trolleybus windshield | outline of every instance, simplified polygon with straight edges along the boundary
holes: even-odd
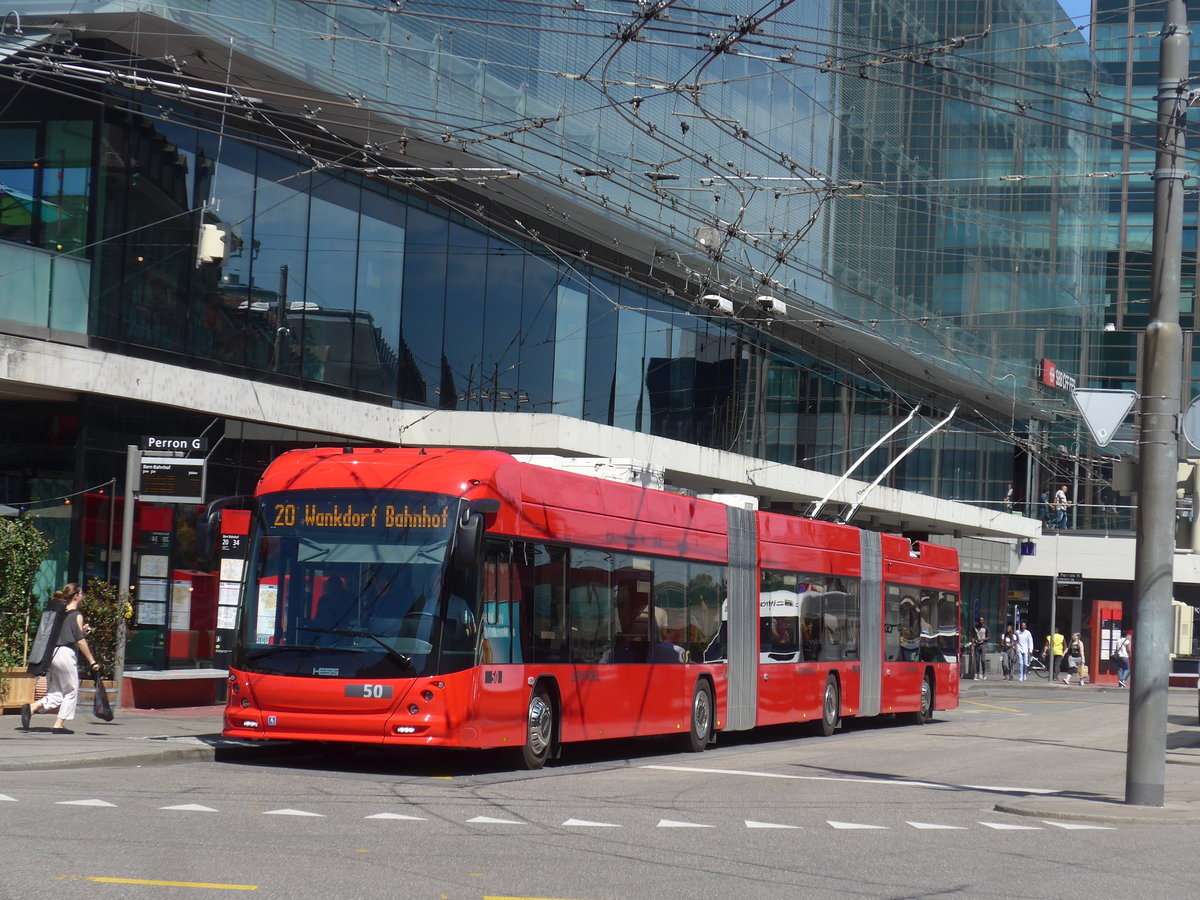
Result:
[[[271,494],[260,498],[237,647],[237,667],[248,671],[315,677],[367,678],[410,677],[458,670],[474,665],[478,597],[462,598],[443,590],[460,502],[456,497],[415,492],[326,489]]]

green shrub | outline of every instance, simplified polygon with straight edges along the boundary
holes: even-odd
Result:
[[[117,586],[100,578],[92,578],[87,582],[80,607],[86,624],[90,627],[87,637],[88,644],[96,660],[101,665],[101,676],[105,679],[113,679],[118,645],[124,633],[123,625],[132,615],[132,606],[127,598],[119,598]]]
[[[38,570],[50,552],[50,543],[31,518],[22,517],[14,519],[0,519],[0,673],[8,669],[23,668],[27,663],[27,653],[39,620],[32,592],[33,582]],[[6,679],[0,674],[0,693],[6,686]]]

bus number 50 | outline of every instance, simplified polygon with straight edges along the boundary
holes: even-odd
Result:
[[[350,697],[369,699],[380,699],[391,698],[393,695],[392,685],[374,684],[366,683],[368,684],[361,684],[347,685],[345,689],[345,696]]]

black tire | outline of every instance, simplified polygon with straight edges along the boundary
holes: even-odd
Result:
[[[531,693],[526,722],[526,739],[521,751],[521,761],[525,768],[531,770],[541,769],[549,756],[556,731],[556,716],[552,699],[544,687],[539,686]]]
[[[706,681],[698,680],[695,687],[691,705],[691,723],[684,749],[690,752],[701,752],[705,750],[712,738],[714,723],[714,714],[712,690]]]
[[[840,691],[836,677],[830,673],[827,679],[823,695],[821,726],[821,733],[825,736],[833,736],[840,720]]]
[[[909,719],[912,724],[923,725],[930,723],[933,719],[935,704],[935,694],[932,674],[927,674],[923,677],[920,700],[919,710],[911,713]]]

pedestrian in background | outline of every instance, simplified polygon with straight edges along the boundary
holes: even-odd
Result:
[[[1059,630],[1055,628],[1052,635],[1047,637],[1043,653],[1046,663],[1051,678],[1058,678],[1060,664],[1065,648],[1065,639]]]
[[[1019,672],[1019,680],[1023,681],[1027,678],[1030,660],[1034,651],[1034,646],[1032,634],[1028,629],[1027,624],[1022,620],[1017,635],[1017,649]]]
[[[1067,485],[1061,485],[1055,494],[1053,504],[1054,508],[1055,518],[1052,527],[1061,530],[1068,529],[1067,513],[1070,502],[1067,496]]]
[[[1069,686],[1071,682],[1071,676],[1077,672],[1081,672],[1081,667],[1086,666],[1086,661],[1082,642],[1079,632],[1073,634],[1070,642],[1066,649],[1065,655],[1061,667],[1063,674],[1063,683]],[[1082,684],[1082,675],[1079,683]]]
[[[1017,662],[1017,638],[1012,625],[1008,625],[999,642],[1002,656],[1002,672],[1005,680],[1013,680]]]
[[[1131,635],[1127,632],[1118,639],[1113,655],[1116,657],[1118,682],[1120,687],[1128,687],[1128,680],[1130,671],[1131,649]]]
[[[51,730],[52,734],[73,734],[66,724],[75,717],[79,688],[78,653],[82,653],[94,674],[101,669],[88,645],[85,635],[88,629],[78,608],[84,597],[83,591],[73,582],[54,594],[54,600],[59,600],[65,605],[67,612],[62,624],[57,647],[47,673],[47,690],[42,699],[21,707],[21,727],[28,731],[32,714],[40,712],[57,711],[57,718]]]
[[[989,636],[989,632],[986,626],[984,618],[980,616],[974,629],[972,641],[972,660],[975,680],[986,680],[985,656],[986,646]]]

